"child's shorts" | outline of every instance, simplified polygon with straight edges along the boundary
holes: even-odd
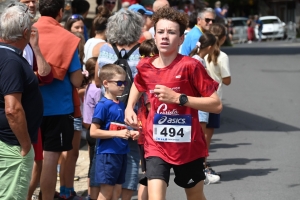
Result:
[[[220,114],[209,113],[209,119],[208,123],[206,127],[209,128],[220,128]]]
[[[199,122],[201,122],[208,123],[209,119],[209,113],[207,112],[202,111],[198,110],[198,114]]]
[[[106,184],[110,185],[123,184],[125,181],[125,177],[127,165],[127,154],[99,154],[94,157],[96,157],[95,174],[95,181],[100,184]]]

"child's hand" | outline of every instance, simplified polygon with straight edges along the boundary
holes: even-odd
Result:
[[[130,131],[127,129],[121,129],[123,130],[119,130],[118,133],[118,137],[123,139],[127,139],[126,140],[130,137],[131,137]]]
[[[130,134],[132,139],[135,140],[137,140],[139,137],[139,131],[136,131],[130,130]]]

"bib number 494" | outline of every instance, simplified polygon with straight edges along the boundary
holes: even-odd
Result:
[[[164,135],[166,138],[169,134],[169,137],[173,137],[178,136],[183,137],[184,135],[183,128],[180,128],[178,131],[174,128],[168,128],[166,127],[162,129],[160,133],[160,135]]]

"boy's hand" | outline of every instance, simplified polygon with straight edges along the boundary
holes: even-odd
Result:
[[[136,131],[130,130],[130,134],[132,139],[135,140],[137,140],[139,137],[139,131]]]
[[[126,140],[130,137],[131,137],[130,131],[128,129],[125,129],[118,131],[118,137],[123,139],[127,139]]]

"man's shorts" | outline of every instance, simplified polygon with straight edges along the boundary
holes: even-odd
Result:
[[[208,123],[206,127],[209,128],[220,128],[220,114],[209,113],[209,119]]]
[[[96,169],[95,174],[95,181],[100,184],[106,184],[110,185],[123,184],[125,181],[125,177],[127,165],[127,155],[125,154],[109,154],[103,153],[105,154],[100,154],[96,155],[95,166]]]
[[[24,158],[21,154],[21,146],[10,145],[5,143],[0,140],[0,199],[26,199],[31,178],[32,170],[34,159],[34,152],[32,147]]]
[[[77,131],[82,131],[82,118],[74,118],[74,130]]]
[[[72,143],[74,132],[74,125],[73,127],[74,120],[73,116],[70,114],[66,114],[68,115],[64,115],[44,116],[43,118],[41,126],[42,138],[44,152],[45,151],[57,152],[68,151],[72,149]]]
[[[33,144],[32,143],[35,155],[34,160],[37,161],[43,160],[43,153],[42,140],[41,131],[42,130],[38,129],[38,139],[37,143]]]
[[[208,123],[209,119],[209,113],[207,112],[202,111],[198,110],[198,114],[199,122]]]
[[[127,168],[128,170],[126,172],[125,181],[122,185],[122,188],[136,191],[138,186],[139,180],[139,164],[140,160],[139,149],[137,142],[138,141],[133,141],[132,139],[128,139],[128,145],[130,149],[130,151],[127,155]]]
[[[146,176],[149,180],[154,179],[159,179],[164,180],[167,184],[168,185],[170,177],[170,169],[173,168],[175,175],[175,177],[174,182],[179,186],[183,188],[191,188],[195,186],[196,184],[205,179],[204,169],[204,165],[203,164],[205,160],[205,158],[200,158],[198,159],[185,164],[179,165],[173,165],[166,162],[160,158],[158,157],[149,157],[147,158],[146,159],[146,166],[147,170],[146,172]]]

